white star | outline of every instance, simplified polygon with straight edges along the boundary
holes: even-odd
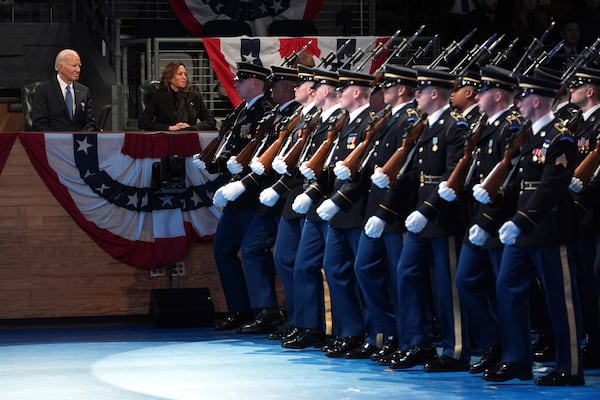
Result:
[[[138,200],[137,192],[132,195],[128,195],[129,200],[127,204],[128,205],[137,206]]]
[[[83,141],[77,140],[79,147],[77,150],[78,151],[83,151],[87,156],[88,152],[87,149],[94,146],[90,144],[87,141],[87,136],[86,136]]]
[[[278,13],[280,9],[281,10],[285,8],[282,6],[280,1],[274,1],[273,3],[273,7],[275,11],[275,13]]]
[[[195,192],[193,192],[193,195],[191,199],[193,202],[194,206],[198,206],[202,201],[201,197]]]
[[[88,170],[86,170],[86,172],[84,176],[84,179],[90,177],[92,175],[94,175]]]
[[[242,57],[243,61],[248,63],[253,64],[254,62],[257,58],[253,57],[251,53],[247,55],[242,55]]]
[[[99,192],[100,192],[102,195],[105,190],[110,189],[111,188],[103,183],[100,187],[95,190]]]
[[[260,7],[259,8],[262,14],[263,15],[267,15],[268,13],[268,9],[266,5],[267,4],[262,3]]]
[[[164,206],[168,204],[172,206],[173,204],[172,205],[173,196],[167,195],[163,195],[165,196],[160,196],[160,198],[162,201],[162,205]]]

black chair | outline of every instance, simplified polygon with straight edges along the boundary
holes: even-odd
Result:
[[[41,82],[37,81],[26,85],[22,87],[21,94],[22,108],[24,120],[24,132],[32,131],[33,127],[33,123],[31,114],[33,106],[33,99],[35,92],[37,88]]]
[[[103,131],[107,130],[107,126],[109,119],[110,115],[111,117],[112,105],[110,104],[106,104],[101,109],[97,123],[97,127]]]
[[[241,20],[213,20],[203,23],[202,36],[207,37],[232,37],[245,35],[248,36],[253,36],[252,30],[249,24]]]
[[[160,81],[149,81],[140,85],[138,89],[138,116],[140,116],[145,109],[147,105],[154,95],[155,92],[159,89],[160,85]]]
[[[268,29],[269,36],[289,36],[293,37],[310,36],[318,36],[318,31],[314,22],[306,20],[279,20],[272,22]]]

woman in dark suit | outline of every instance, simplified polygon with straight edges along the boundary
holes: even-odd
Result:
[[[216,121],[204,103],[200,94],[192,91],[188,82],[188,77],[185,65],[180,62],[170,62],[163,68],[160,86],[140,117],[138,123],[139,128],[146,131],[188,131],[211,130],[215,129]]]

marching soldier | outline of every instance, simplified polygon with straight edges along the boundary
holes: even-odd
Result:
[[[551,111],[553,99],[560,86],[559,82],[535,77],[521,76],[519,80],[520,93],[516,104],[523,116],[531,121],[531,134],[523,147],[517,164],[516,179],[518,186],[513,192],[517,199],[517,212],[498,230],[500,241],[505,245],[496,287],[501,344],[501,361],[482,375],[484,380],[502,382],[513,379],[532,380],[532,357],[530,341],[528,304],[529,300],[529,289],[537,276],[543,287],[556,347],[556,369],[547,375],[536,378],[535,384],[545,386],[584,385],[578,339],[579,306],[574,267],[568,266],[565,244],[573,239],[576,232],[574,207],[567,190],[576,164],[576,145],[570,133]],[[474,196],[479,201],[489,201],[489,192],[482,186],[474,190]],[[505,196],[512,195],[509,189]]]
[[[481,84],[479,71],[468,70],[456,79],[455,84],[450,101],[451,105],[463,116],[470,126],[476,121],[481,114],[476,97],[479,88]]]

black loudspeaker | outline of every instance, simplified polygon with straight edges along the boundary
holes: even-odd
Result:
[[[211,326],[214,324],[214,305],[208,288],[177,288],[173,289],[151,289],[149,308],[150,316],[156,325],[160,327],[188,327]]]

